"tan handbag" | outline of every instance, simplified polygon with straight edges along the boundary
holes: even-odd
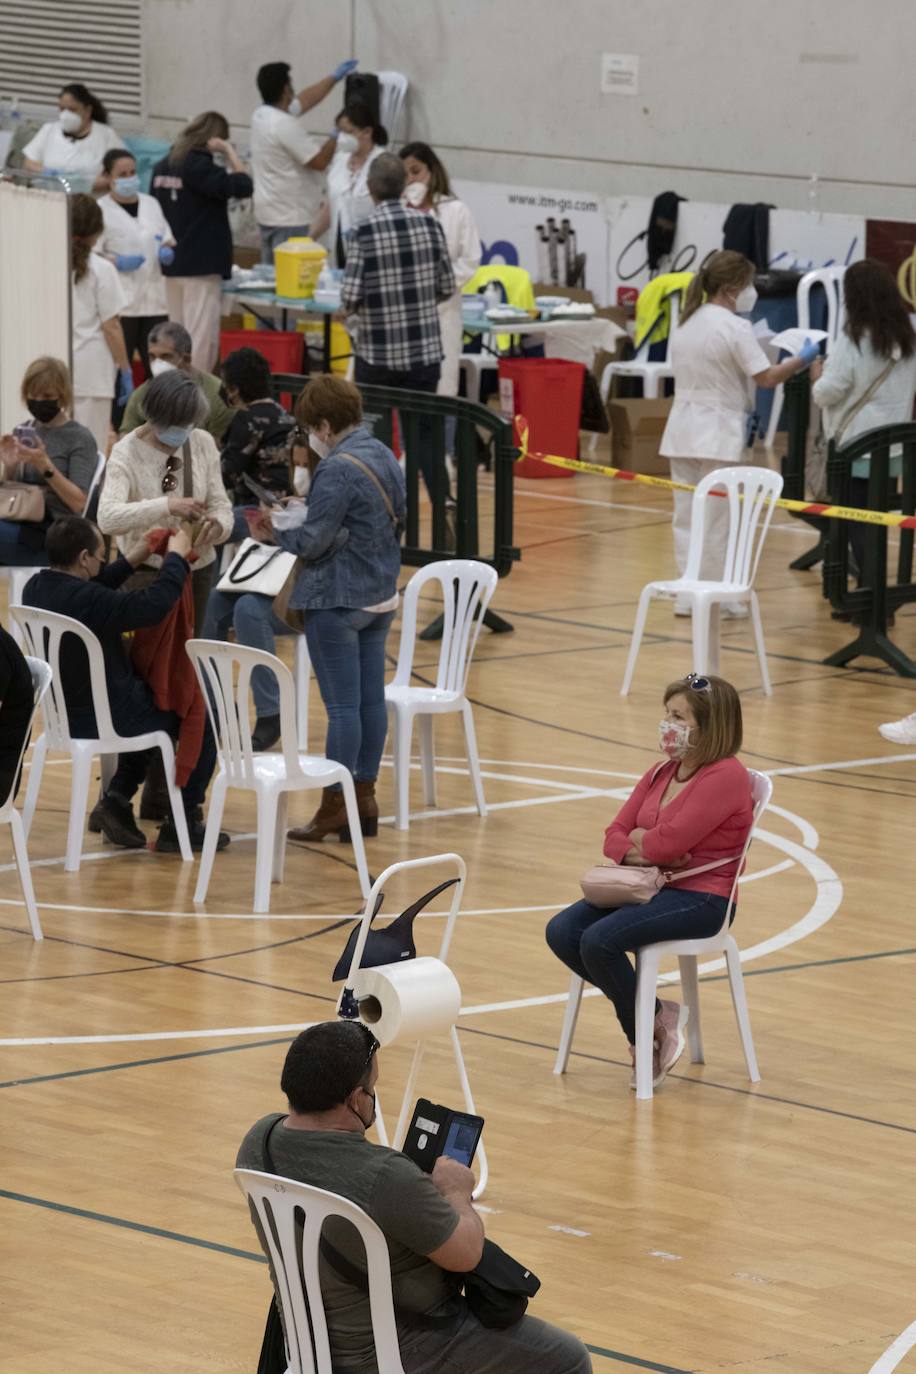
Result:
[[[612,909],[629,904],[644,904],[650,901],[669,883],[734,862],[742,856],[737,855],[687,870],[665,870],[655,866],[628,866],[605,860],[591,867],[583,874],[580,883],[585,900],[599,909]]]
[[[1,482],[0,487],[0,518],[15,522],[42,522],[46,516],[44,488],[37,484],[17,482]]]

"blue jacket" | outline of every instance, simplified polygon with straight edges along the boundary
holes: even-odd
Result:
[[[392,452],[362,425],[341,440],[318,465],[310,486],[307,521],[296,529],[274,532],[277,544],[300,557],[305,562],[289,602],[292,607],[300,609],[364,608],[390,599],[396,591],[400,564],[400,540],[374,482],[356,465],[337,456],[348,453],[364,462],[383,484],[399,522],[406,513],[406,492],[403,474]]]

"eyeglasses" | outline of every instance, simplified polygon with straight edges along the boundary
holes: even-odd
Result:
[[[178,474],[182,465],[182,460],[178,455],[173,453],[168,458],[162,481],[161,488],[163,494],[168,494],[175,491],[178,485]]]
[[[366,1059],[361,1073],[360,1078],[364,1077],[371,1065],[373,1059],[375,1055],[380,1048],[380,1043],[374,1035],[364,1023],[360,1022],[356,1022],[362,1032],[364,1032],[368,1051]]]
[[[706,691],[711,690],[711,684],[708,678],[692,673],[688,673],[683,680],[694,691]]]

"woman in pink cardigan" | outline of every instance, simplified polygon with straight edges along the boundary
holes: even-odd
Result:
[[[753,807],[749,774],[735,756],[743,743],[741,706],[737,691],[722,678],[691,675],[668,686],[664,694],[665,716],[659,725],[659,746],[668,759],[643,776],[605,834],[604,855],[618,863],[675,870],[721,862],[721,866],[682,880],[673,879],[648,903],[606,910],[581,899],[555,916],[547,925],[546,940],[557,957],[578,976],[600,988],[613,1004],[635,1064],[635,1016],[636,974],[627,952],[662,941],[711,937],[721,929],[744,844],[753,821]],[[684,1050],[687,1009],[672,1001],[656,1001],[654,1079],[656,1087]]]

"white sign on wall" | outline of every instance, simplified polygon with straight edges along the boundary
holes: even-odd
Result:
[[[535,282],[555,281],[554,268],[561,283],[565,284],[567,260],[585,254],[584,283],[602,304],[608,297],[608,234],[607,201],[601,196],[578,192],[460,180],[453,183],[456,194],[468,204],[474,216],[483,245],[483,264],[498,262],[527,268]],[[550,238],[550,221],[554,221],[553,247],[543,236]]]
[[[634,96],[638,94],[639,56],[631,54],[603,53],[601,57],[601,90],[603,94],[624,95]]]

